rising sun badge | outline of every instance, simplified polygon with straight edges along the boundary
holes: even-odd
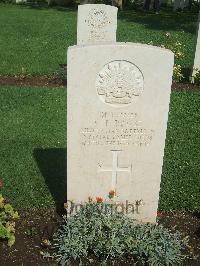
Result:
[[[105,103],[117,105],[121,106],[123,105],[130,104],[135,96],[139,96],[142,93],[144,85],[144,81],[143,76],[140,70],[137,66],[130,62],[123,60],[117,60],[109,63],[104,66],[97,76],[96,83],[96,88],[98,94]]]

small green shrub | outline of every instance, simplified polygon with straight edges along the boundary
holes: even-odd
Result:
[[[95,256],[97,260],[105,262],[118,260],[122,261],[128,258],[132,258],[135,262],[146,263],[150,265],[162,266],[167,265],[177,265],[185,258],[182,254],[182,252],[187,245],[187,238],[183,238],[179,232],[174,233],[160,225],[148,224],[138,224],[131,218],[123,214],[113,210],[112,206],[104,202],[97,203],[89,202],[80,208],[79,212],[64,218],[64,222],[63,224],[56,234],[55,238],[57,250],[55,256],[61,265],[69,265],[72,261],[77,260],[81,262],[85,259],[91,256]]]
[[[183,52],[183,46],[180,42],[177,37],[172,36],[171,34],[167,32],[165,35],[165,44],[161,45],[161,47],[171,50],[174,54],[175,59],[175,63],[173,69],[173,81],[178,82],[182,81],[184,78],[182,71],[181,65],[177,63],[178,60],[182,60],[185,56]]]
[[[15,224],[13,220],[19,217],[17,212],[13,210],[13,207],[5,201],[5,200],[1,193],[0,196],[0,240],[7,240],[9,248],[10,247],[15,243]],[[0,179],[0,188],[2,183]]]
[[[174,64],[173,69],[173,81],[177,82],[181,82],[179,81],[183,80],[184,77],[182,73],[182,69],[180,65],[178,64]]]

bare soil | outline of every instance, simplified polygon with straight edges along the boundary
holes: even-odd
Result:
[[[66,87],[67,83],[67,79],[65,79],[57,75],[49,76],[39,76],[21,75],[19,76],[0,76],[0,86],[8,86],[6,85],[15,86],[21,86],[42,87],[53,88],[58,87]],[[173,83],[172,86],[172,91],[181,91],[186,92],[184,91],[195,92],[200,92],[200,85],[196,85],[189,83]]]
[[[57,76],[25,76],[21,75],[23,76],[0,76],[0,86],[22,86],[41,87],[50,87],[48,88],[62,87],[66,86],[66,80],[61,78]]]

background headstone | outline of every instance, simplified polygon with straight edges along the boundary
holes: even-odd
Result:
[[[200,72],[200,24],[199,26],[200,22],[200,13],[199,11],[198,21],[197,36],[196,48],[195,53],[193,68],[193,72],[192,74],[194,77],[195,73],[199,70]]]
[[[93,5],[95,4],[87,4],[83,5],[78,5],[78,16],[77,39],[77,44],[79,45],[92,44],[112,42],[116,42],[117,19],[117,13],[118,9],[112,6],[101,4]]]
[[[168,115],[173,67],[173,53],[161,48],[139,44],[118,43],[118,44],[97,45],[81,47],[77,46],[70,47],[68,51],[68,96],[67,113],[68,129],[67,134],[68,166],[67,175],[68,181],[67,198],[77,203],[87,201],[89,196],[94,197],[99,196],[105,199],[111,189],[116,191],[116,201],[126,204],[128,202],[136,205],[140,201],[139,213],[134,213],[136,219],[145,222],[155,222],[156,218],[162,169]]]

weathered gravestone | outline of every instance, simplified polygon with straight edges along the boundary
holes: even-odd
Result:
[[[135,211],[133,217],[144,222],[155,222],[156,218],[162,169],[169,105],[173,63],[173,53],[168,50],[147,45],[126,43],[93,45],[81,46],[73,46],[68,49],[68,76],[67,139],[67,162],[68,166],[67,173],[67,199],[76,203],[82,203],[88,200],[89,196],[94,198],[97,196],[106,199],[110,190],[114,190],[116,194],[115,201],[121,204],[120,209],[126,213]]]
[[[194,60],[193,69],[193,76],[198,72],[196,71],[200,71],[200,24],[199,26],[200,22],[200,13],[199,11],[198,22],[197,37],[196,47]]]
[[[80,45],[100,43],[116,42],[117,19],[117,14],[118,8],[107,5],[101,4],[93,5],[95,4],[86,4],[84,5],[79,5],[78,10],[78,16],[77,39],[77,44]]]

